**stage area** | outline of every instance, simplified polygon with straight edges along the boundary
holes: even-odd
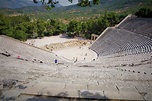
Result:
[[[27,44],[42,48],[48,51],[50,51],[56,54],[56,55],[64,60],[68,61],[69,62],[89,62],[95,60],[97,58],[97,54],[93,51],[90,49],[89,48],[90,44],[91,46],[91,41],[80,38],[69,38],[64,35],[59,35],[57,36],[45,37],[41,39],[31,39],[26,41],[25,43],[29,43]]]

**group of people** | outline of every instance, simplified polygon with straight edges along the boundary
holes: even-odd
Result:
[[[0,54],[1,54],[8,57],[12,55],[6,51],[1,53]]]

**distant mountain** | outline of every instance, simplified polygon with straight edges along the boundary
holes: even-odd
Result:
[[[124,9],[129,8],[135,6],[139,6],[143,5],[147,6],[145,5],[151,5],[152,1],[150,0],[101,0],[100,3],[101,6],[106,6],[108,8],[118,9],[122,9],[126,8]]]
[[[100,4],[98,5],[93,5],[92,0],[91,3],[91,7],[82,7],[75,5],[65,6],[54,9],[54,11],[58,12],[62,12],[67,11],[76,10],[86,12],[90,11],[95,12],[102,12],[106,10],[107,11],[125,11],[130,10],[135,11],[139,8],[143,6],[151,6],[152,8],[152,1],[150,0],[100,0]]]
[[[55,13],[53,12],[60,14],[65,12],[67,14],[69,11],[72,15],[72,12],[76,14],[77,12],[81,12],[81,14],[87,13],[88,14],[93,14],[91,13],[97,14],[102,13],[106,11],[114,11],[118,12],[125,11],[134,12],[139,8],[143,6],[148,6],[152,7],[152,1],[150,0],[100,0],[100,4],[98,5],[93,5],[91,1],[91,3],[92,7],[82,7],[75,5],[65,6],[59,5],[61,4],[56,4],[56,7],[52,9],[49,11],[45,9],[45,7],[40,4],[36,4],[31,1],[33,0],[1,0],[0,4],[0,8],[6,8],[4,9],[0,9],[0,13],[1,12],[5,13],[8,12],[8,14],[12,12],[27,13],[35,13],[40,12],[45,13],[50,12]],[[7,9],[10,8],[12,8],[11,9]],[[13,11],[12,9],[13,8]]]
[[[0,8],[11,8],[12,9],[25,7],[30,6],[39,6],[42,4],[36,4],[32,2],[34,1],[28,0],[1,0],[0,3]]]

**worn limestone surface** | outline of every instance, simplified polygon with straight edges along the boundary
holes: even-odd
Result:
[[[151,61],[150,59],[142,64],[138,59],[138,58],[134,60],[136,64],[141,64],[136,66],[128,66],[134,61],[129,61],[135,56],[129,56],[128,61],[124,61],[127,66],[121,66],[119,63],[121,60],[123,65],[123,59],[128,58],[126,57],[122,57],[119,62],[119,58],[114,58],[110,60],[103,58],[102,60],[104,63],[87,63],[88,67],[86,67],[86,63],[80,63],[73,65],[71,63],[61,64],[55,65],[57,64],[51,63],[45,64],[29,62],[17,59],[13,57],[7,57],[0,54],[0,76],[1,84],[0,82],[2,92],[1,99],[5,100],[9,99],[14,100],[24,99],[25,101],[29,99],[42,99],[42,97],[38,98],[34,98],[34,96],[45,96],[50,97],[54,96],[58,97],[75,98],[103,99],[110,99],[133,100],[146,100],[150,101],[152,88],[152,77],[151,70],[152,72]],[[147,52],[148,55],[143,54],[141,59],[149,58],[152,54]],[[110,63],[112,64],[106,64],[104,62]],[[115,60],[118,59],[118,64]],[[115,61],[113,64],[111,61]]]
[[[4,36],[0,36],[0,100],[5,101],[74,101],[86,101],[91,100],[95,101],[99,100],[124,101],[152,101],[152,39],[148,35],[144,36],[143,35],[127,29],[129,27],[122,27],[123,23],[122,23],[116,28],[107,28],[105,32],[109,34],[102,33],[103,37],[102,36],[97,39],[90,48],[96,52],[98,56],[97,58],[90,61],[77,61],[73,63],[69,62],[53,53],[44,50],[34,46],[29,45],[8,37]],[[140,22],[141,19],[142,23],[145,20],[140,18],[135,21]],[[54,64],[54,59],[58,59],[58,64]],[[142,27],[151,24],[147,22]],[[138,30],[136,27],[137,32],[140,31],[140,25]],[[127,21],[127,25],[132,23]],[[101,41],[100,38],[105,38]],[[72,55],[66,52],[69,56]],[[151,32],[151,27],[147,27],[150,29]],[[83,54],[81,55],[87,56]]]

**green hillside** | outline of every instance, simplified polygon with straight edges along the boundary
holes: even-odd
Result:
[[[31,17],[45,19],[53,18],[54,19],[59,19],[70,20],[75,19],[84,20],[84,18],[97,17],[101,15],[106,11],[111,12],[115,12],[119,13],[119,12],[128,14],[136,12],[139,8],[144,6],[152,8],[152,1],[150,0],[101,0],[100,5],[93,5],[92,3],[92,7],[80,7],[76,5],[60,7],[57,7],[50,10],[49,11],[45,9],[45,7],[35,7],[29,6],[31,7],[25,7],[18,9],[0,9],[0,12],[7,14],[14,14],[18,13],[31,15]]]
[[[44,8],[33,7],[26,9],[28,8],[23,8],[19,10],[20,12],[20,10],[25,13],[32,13],[39,12],[38,17],[40,17],[42,18],[40,13],[44,13],[47,15],[42,17],[47,19],[49,17],[53,18],[70,19],[68,20],[75,19],[79,19],[79,17],[86,17],[88,18],[93,17],[97,17],[101,15],[106,11],[111,12],[118,12],[125,13],[127,14],[132,13],[134,14],[137,10],[138,9],[145,6],[145,7],[149,7],[152,8],[152,1],[150,0],[101,0],[101,4],[99,5],[92,5],[92,7],[80,7],[76,5],[69,6],[63,7],[58,7],[51,10],[50,11],[44,10]]]
[[[54,8],[50,10],[46,10],[44,6],[38,7],[26,7],[18,9],[0,9],[1,14],[0,15],[0,34],[6,35],[24,41],[30,38],[44,37],[45,36],[57,35],[61,33],[68,33],[66,34],[72,37],[75,36],[82,36],[80,37],[90,38],[91,34],[96,34],[100,35],[100,34],[105,28],[116,25],[117,24],[126,16],[131,13],[134,14],[138,9],[142,7],[147,7],[144,10],[149,12],[147,8],[151,8],[149,9],[152,10],[152,1],[150,0],[122,0],[124,1],[118,0],[102,0],[100,5],[92,5],[92,7],[82,7],[75,5],[64,7],[62,7]],[[145,16],[144,12],[142,16]],[[147,15],[150,16],[152,15]]]

